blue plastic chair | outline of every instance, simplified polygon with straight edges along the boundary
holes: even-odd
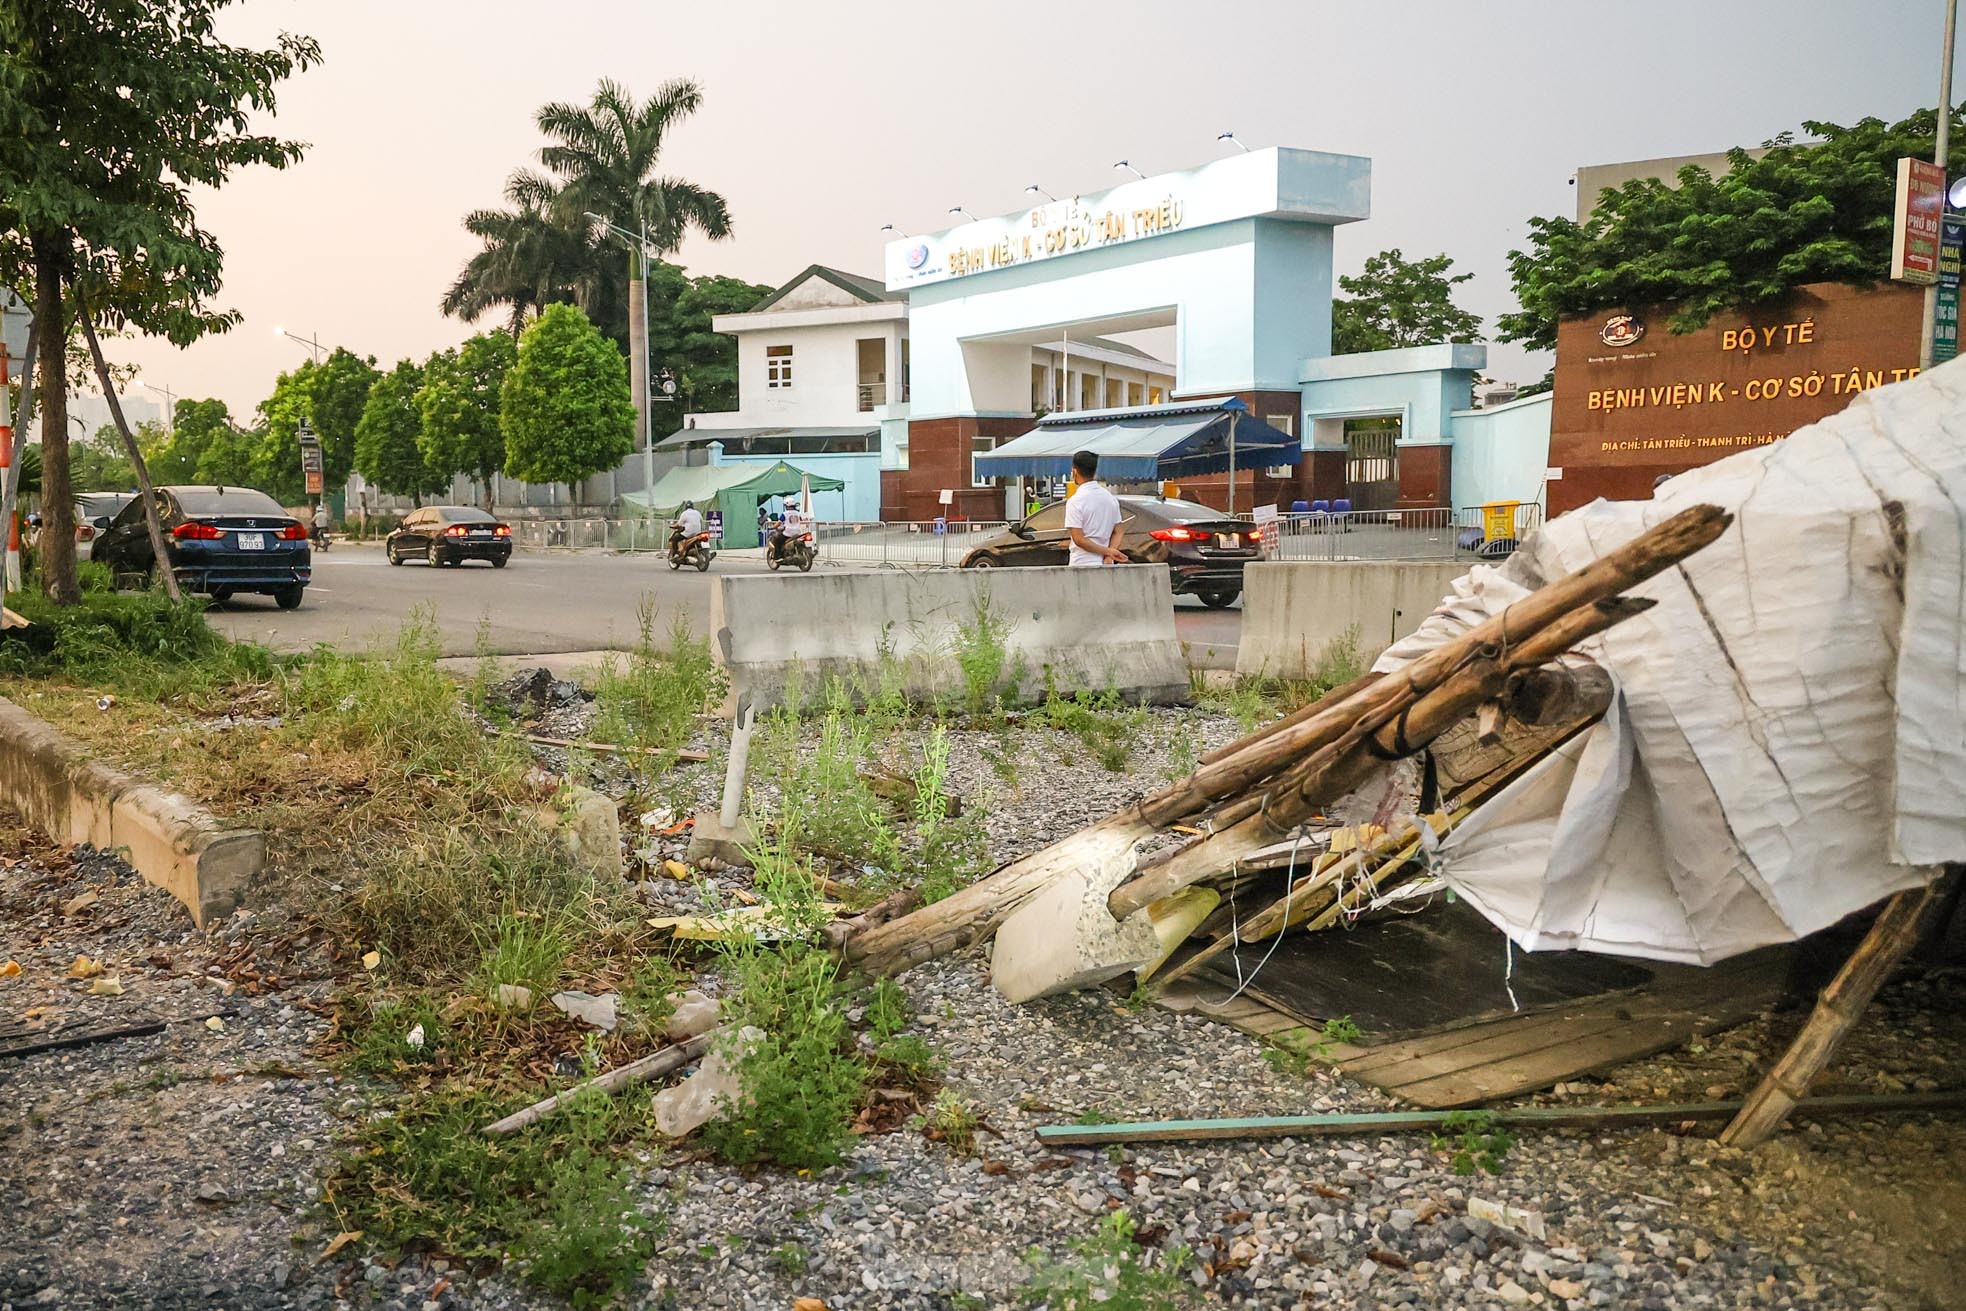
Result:
[[[1300,499],[1292,502],[1290,509],[1291,513],[1297,513],[1299,514],[1308,512],[1310,508],[1309,502]]]
[[[1334,513],[1341,514],[1347,514],[1351,512],[1352,506],[1349,499],[1335,499],[1332,504],[1332,509]]]
[[[1331,509],[1331,505],[1330,501],[1322,499],[1314,500],[1310,503],[1310,511],[1313,513],[1329,513]]]

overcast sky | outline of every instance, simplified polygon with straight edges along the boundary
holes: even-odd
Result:
[[[240,327],[183,351],[155,341],[116,342],[113,351],[183,397],[218,395],[243,419],[306,350],[273,334],[277,324],[392,362],[457,343],[474,330],[439,314],[437,301],[475,245],[458,223],[468,209],[497,203],[506,173],[530,161],[540,141],[530,115],[542,101],[584,99],[605,75],[643,95],[678,75],[701,82],[705,107],[671,138],[665,169],[725,195],[736,223],[733,238],[684,246],[686,267],[774,284],[814,261],[878,276],[883,222],[914,233],[945,227],[952,204],[983,215],[1022,209],[1030,182],[1061,194],[1103,190],[1123,156],[1151,175],[1216,158],[1223,129],[1253,147],[1281,144],[1371,157],[1373,218],[1337,230],[1340,273],[1393,246],[1412,257],[1443,251],[1474,276],[1461,302],[1489,322],[1512,305],[1504,260],[1534,214],[1571,213],[1576,166],[1751,145],[1808,119],[1898,118],[1935,99],[1942,0],[1628,0],[1615,3],[1421,3],[1414,0],[1135,0],[1122,4],[907,4],[892,0],[658,3],[627,0],[245,0],[226,24],[230,39],[262,43],[283,28],[318,38],[325,62],[283,87],[276,130],[312,144],[303,163],[286,171],[251,169],[200,201],[200,217],[227,250],[224,304],[244,314]],[[1503,378],[1539,377],[1546,362],[1500,347],[1489,371]]]

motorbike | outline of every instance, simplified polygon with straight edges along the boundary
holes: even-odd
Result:
[[[765,562],[768,570],[775,571],[788,562],[793,564],[802,572],[809,572],[817,556],[815,537],[811,531],[789,536],[781,530],[773,534],[765,553]]]
[[[681,535],[679,526],[672,524],[673,532],[668,553],[668,562],[672,570],[678,570],[685,564],[692,564],[699,572],[706,571],[717,553],[711,545],[713,538],[711,532],[703,531],[687,536]]]
[[[325,552],[332,548],[333,537],[324,529],[314,528],[310,534],[310,543],[313,549]]]

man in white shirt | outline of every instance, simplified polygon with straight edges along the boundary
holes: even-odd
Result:
[[[1076,489],[1068,498],[1065,521],[1070,537],[1069,564],[1073,567],[1097,567],[1128,562],[1128,558],[1119,548],[1123,535],[1121,508],[1115,496],[1096,479],[1098,457],[1095,452],[1083,450],[1074,454],[1072,479]]]
[[[703,532],[703,516],[691,501],[686,501],[679,516],[679,527],[685,540]]]

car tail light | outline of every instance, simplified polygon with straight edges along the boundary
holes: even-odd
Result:
[[[444,535],[450,537],[463,537],[468,535],[468,528],[462,525],[452,525],[445,529]]]
[[[512,534],[509,526],[502,524],[498,524],[495,529],[495,535],[502,537],[508,537]]]
[[[224,530],[213,525],[194,521],[181,524],[172,530],[172,536],[179,540],[219,540],[225,536]]]
[[[1264,531],[1260,526],[1247,533],[1247,540],[1252,543],[1260,543],[1264,538]]]
[[[94,527],[90,525],[77,525],[76,532],[77,540],[81,542],[88,542],[96,535]]]
[[[1152,538],[1163,541],[1188,541],[1205,540],[1208,534],[1196,532],[1187,528],[1178,526],[1154,530],[1149,534]]]
[[[295,522],[280,530],[278,537],[283,540],[303,540],[309,537],[309,530],[303,523]]]

